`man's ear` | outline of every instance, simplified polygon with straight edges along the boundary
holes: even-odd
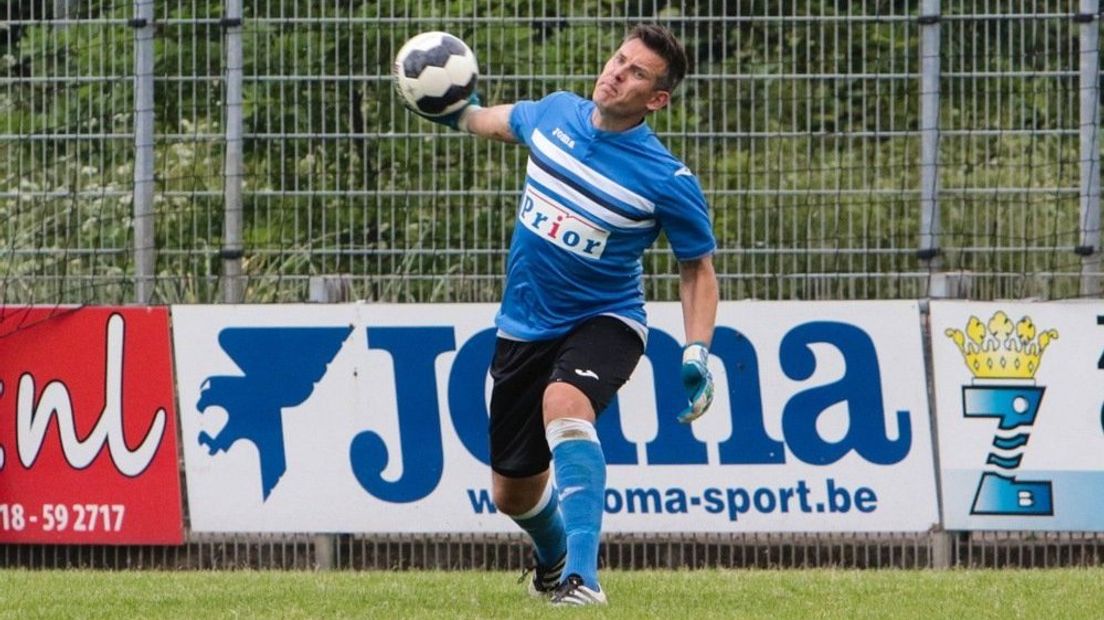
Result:
[[[659,110],[668,105],[670,98],[670,91],[658,90],[653,95],[646,105],[649,111],[650,112],[654,112]]]

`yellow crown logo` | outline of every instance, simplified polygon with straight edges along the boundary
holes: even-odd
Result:
[[[947,329],[944,334],[951,338],[959,348],[971,373],[977,378],[1008,379],[1033,379],[1044,351],[1052,341],[1058,338],[1057,330],[1052,329],[1039,333],[1036,339],[1036,328],[1029,316],[1025,316],[1016,324],[1002,311],[997,311],[986,325],[975,316],[971,316],[964,332],[957,329]]]

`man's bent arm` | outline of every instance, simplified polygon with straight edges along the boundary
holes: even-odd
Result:
[[[460,129],[473,135],[494,140],[511,143],[517,143],[518,139],[513,135],[509,122],[513,104],[503,104],[489,107],[472,106],[464,113],[459,122]]]
[[[710,347],[716,319],[716,315],[719,298],[718,286],[711,255],[702,258],[680,263],[680,299],[683,315],[686,343],[700,342]]]

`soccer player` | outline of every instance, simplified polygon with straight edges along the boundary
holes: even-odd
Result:
[[[554,604],[603,604],[607,599],[598,579],[597,565],[607,467],[594,425],[597,418],[630,376],[644,350],[647,333],[642,280],[642,254],[664,230],[680,266],[680,294],[686,339],[681,372],[689,403],[678,419],[688,423],[703,414],[712,402],[713,384],[706,365],[719,297],[712,259],[715,246],[707,205],[697,180],[683,163],[669,153],[644,120],[648,114],[664,108],[688,68],[685,50],[672,32],[657,25],[639,25],[631,31],[601,71],[589,100],[567,92],[556,92],[540,100],[481,108],[477,100],[452,115],[431,119],[480,137],[528,145],[530,154],[507,265],[506,287],[496,322],[498,337],[491,369],[490,438],[493,497],[498,509],[513,519],[534,541],[536,566],[530,593],[550,596]],[[549,462],[554,465],[556,490],[550,481]]]

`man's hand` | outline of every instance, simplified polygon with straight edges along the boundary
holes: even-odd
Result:
[[[458,110],[448,114],[439,116],[431,116],[424,114],[413,108],[408,108],[412,111],[426,119],[433,122],[444,125],[455,130],[467,131],[464,121],[464,117],[471,112],[482,107],[482,101],[480,96],[477,92],[473,92],[468,99],[466,104]]]
[[[679,414],[677,418],[680,423],[689,423],[697,419],[707,411],[712,402],[714,390],[713,381],[707,365],[709,353],[705,345],[699,342],[695,342],[686,346],[683,350],[681,373],[681,378],[688,397],[689,403],[688,407]]]

